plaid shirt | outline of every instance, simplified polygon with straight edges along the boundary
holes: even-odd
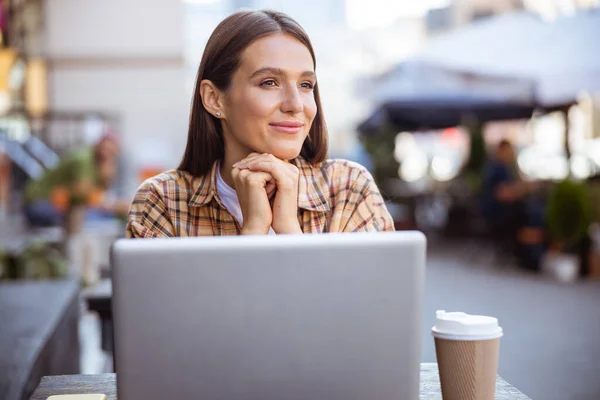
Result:
[[[178,170],[170,170],[147,180],[138,189],[129,213],[126,236],[132,238],[239,235],[242,228],[227,210],[219,198],[217,190],[217,173],[218,163],[214,164],[210,173],[201,177],[195,177],[186,172]],[[292,161],[299,169],[298,219],[303,233],[378,231],[394,231],[393,221],[375,184],[371,175],[364,167],[352,162],[340,160],[329,160],[313,166],[300,157]]]

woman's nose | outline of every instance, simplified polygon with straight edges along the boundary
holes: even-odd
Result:
[[[303,104],[299,89],[293,86],[287,88],[285,92],[285,97],[282,102],[281,107],[281,111],[285,113],[290,113],[295,114],[303,112]]]

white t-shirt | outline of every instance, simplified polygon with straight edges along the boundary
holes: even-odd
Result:
[[[218,195],[224,205],[229,213],[236,219],[241,226],[243,226],[243,216],[240,204],[237,195],[236,191],[227,184],[222,178],[220,171],[220,166],[217,169],[217,187]],[[276,234],[270,226],[268,234]]]

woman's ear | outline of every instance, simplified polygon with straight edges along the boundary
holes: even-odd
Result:
[[[224,118],[224,106],[223,102],[224,98],[223,93],[209,80],[206,79],[201,81],[200,86],[200,93],[202,101],[204,107],[209,113],[218,118]]]

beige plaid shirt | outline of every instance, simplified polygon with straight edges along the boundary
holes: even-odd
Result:
[[[239,235],[242,228],[227,210],[219,198],[216,185],[218,163],[215,163],[210,173],[201,177],[195,177],[185,172],[177,170],[170,170],[147,180],[138,189],[129,213],[126,235],[130,238]],[[374,231],[394,231],[394,225],[371,175],[364,167],[352,162],[341,160],[329,160],[313,166],[300,157],[292,161],[300,170],[299,181],[298,218],[302,232],[307,233]]]

